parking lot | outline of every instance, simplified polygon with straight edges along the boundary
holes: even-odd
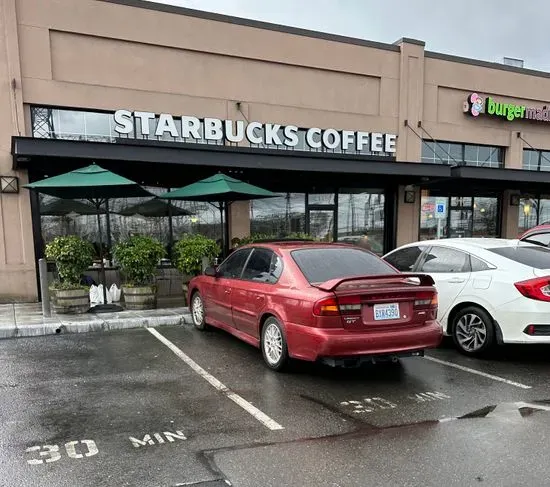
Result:
[[[310,364],[297,364],[290,373],[280,374],[267,370],[257,350],[219,331],[200,333],[188,326],[126,331],[5,340],[0,342],[1,380],[0,430],[2,486],[85,486],[282,485],[440,485],[443,478],[451,485],[519,485],[543,485],[545,461],[537,459],[548,444],[544,431],[549,429],[545,401],[550,398],[550,359],[545,348],[504,348],[485,361],[460,356],[449,345],[430,352],[425,358],[402,359],[401,363],[345,370]],[[500,406],[489,417],[452,420],[495,404]],[[533,403],[536,414],[518,414],[513,403],[522,403],[525,412]],[[517,459],[533,445],[539,445],[518,466]],[[460,468],[452,461],[458,458],[467,468]]]

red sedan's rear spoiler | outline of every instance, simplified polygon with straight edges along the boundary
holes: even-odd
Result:
[[[321,290],[329,292],[335,291],[342,284],[354,281],[381,281],[385,284],[392,281],[395,283],[401,282],[404,284],[410,284],[420,286],[433,286],[435,283],[432,277],[425,274],[403,273],[397,274],[369,275],[334,279],[318,284],[314,284],[313,286]],[[414,281],[411,279],[418,279],[418,281]]]

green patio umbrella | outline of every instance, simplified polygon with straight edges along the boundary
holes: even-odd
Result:
[[[40,207],[40,216],[64,216],[72,214],[83,215],[94,215],[97,213],[97,209],[92,205],[75,200],[54,199],[46,203]],[[100,211],[104,214],[105,210]]]
[[[169,251],[171,252],[173,245],[173,231],[172,216],[189,216],[194,214],[191,211],[174,206],[168,201],[162,200],[155,198],[148,201],[125,207],[116,213],[125,216],[140,215],[146,217],[154,217],[159,218],[168,217],[169,233]]]
[[[275,193],[236,179],[220,173],[210,177],[175,190],[170,191],[160,195],[159,198],[179,200],[196,201],[201,201],[210,203],[220,211],[223,249],[225,257],[229,252],[229,238],[228,211],[229,207],[232,202],[266,198],[280,196]]]
[[[155,198],[148,201],[125,207],[117,212],[119,214],[125,216],[140,215],[146,217],[157,217],[180,216],[189,216],[193,214],[191,211],[174,206],[169,202]]]
[[[86,167],[25,185],[26,188],[48,195],[63,199],[80,199],[89,201],[96,211],[98,226],[100,262],[103,285],[104,304],[91,308],[95,312],[118,311],[122,310],[120,306],[107,304],[105,271],[103,260],[103,245],[100,215],[102,211],[102,205],[105,205],[106,212],[108,212],[108,199],[113,198],[154,196],[135,182],[102,168],[95,164]]]

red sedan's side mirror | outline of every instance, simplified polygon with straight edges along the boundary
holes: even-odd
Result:
[[[217,277],[217,271],[215,267],[210,266],[205,268],[204,274],[207,276],[213,277]]]

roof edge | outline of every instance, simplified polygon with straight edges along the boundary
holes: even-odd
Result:
[[[215,21],[239,25],[254,28],[278,32],[336,42],[374,48],[384,50],[398,52],[400,51],[400,47],[394,44],[390,44],[334,34],[278,24],[232,16],[171,5],[157,3],[152,1],[142,0],[96,0],[102,2],[144,9]]]
[[[493,69],[511,72],[521,74],[541,77],[546,78],[550,78],[550,72],[542,71],[526,68],[522,68],[503,64],[495,62],[485,61],[477,59],[463,57],[430,51],[425,51],[424,58],[429,58],[464,64]]]
[[[408,44],[417,45],[423,47],[426,45],[425,41],[420,40],[406,37],[403,37],[393,43],[395,45],[404,44]]]

